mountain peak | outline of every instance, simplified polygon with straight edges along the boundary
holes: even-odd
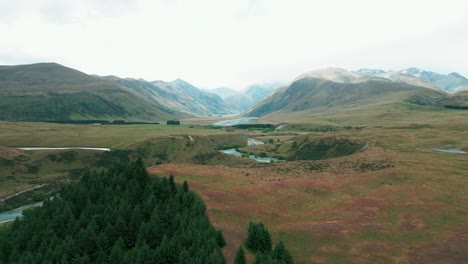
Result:
[[[356,73],[360,75],[367,76],[380,76],[385,74],[386,72],[384,70],[380,69],[372,69],[364,68],[353,72]]]
[[[369,79],[363,76],[353,72],[351,72],[341,68],[330,67],[326,68],[317,70],[306,73],[301,75],[297,78],[295,80],[306,78],[313,78],[322,79],[335,82],[343,83],[360,82]]]
[[[463,79],[468,81],[468,79],[460,74],[455,72],[453,72],[447,75],[452,76],[458,78]]]

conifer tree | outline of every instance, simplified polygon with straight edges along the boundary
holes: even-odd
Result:
[[[291,255],[287,249],[285,248],[284,243],[280,240],[275,246],[273,253],[273,259],[277,260],[279,263],[286,264],[293,264],[293,259]]]
[[[183,185],[183,190],[186,194],[189,190],[189,189],[187,181],[184,180]]]
[[[237,252],[235,257],[234,264],[246,264],[246,259],[245,252],[242,246],[240,246]]]
[[[0,263],[120,263],[208,263],[221,264],[225,262],[221,249],[226,243],[221,231],[218,231],[210,224],[203,201],[187,188],[177,186],[172,178],[149,178],[141,161],[126,165],[122,164],[105,172],[91,172],[78,184],[69,185],[61,189],[60,195],[38,207],[25,211],[23,218],[12,223],[9,228],[0,229]],[[185,191],[177,192],[178,188]]]
[[[217,233],[216,239],[219,246],[220,247],[222,248],[226,246],[226,244],[227,244],[225,239],[221,230],[218,230]]]

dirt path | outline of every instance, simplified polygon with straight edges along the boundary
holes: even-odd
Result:
[[[17,196],[21,194],[32,190],[40,188],[46,185],[47,184],[43,184],[39,185],[23,190],[12,195],[10,195],[6,197],[0,198],[0,202],[2,202],[3,204],[4,201],[16,196]]]

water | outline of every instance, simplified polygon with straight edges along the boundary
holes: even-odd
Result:
[[[102,148],[84,147],[20,147],[16,149],[23,150],[65,150],[74,149],[87,150],[106,151],[110,151],[110,149],[108,148]]]
[[[436,148],[432,148],[432,150],[440,152],[456,154],[461,154],[466,153],[465,151],[458,149],[448,149]]]
[[[23,206],[6,212],[0,213],[0,223],[2,223],[12,221],[16,219],[16,217],[22,217],[22,214],[23,210],[33,207],[40,206],[42,206],[43,202],[40,202],[32,204]]]
[[[240,118],[224,120],[213,123],[213,125],[220,126],[230,126],[242,124],[250,124],[251,120],[257,119],[259,117],[244,117]]]
[[[257,157],[253,155],[249,155],[249,158],[255,160],[259,162],[266,163],[283,161],[275,158],[265,157]],[[235,149],[228,149],[224,150],[221,150],[222,153],[239,157],[242,157],[242,153],[239,152]]]
[[[22,215],[22,211],[18,212],[13,212],[9,211],[9,212],[0,213],[0,223],[12,221],[17,217],[21,217]]]

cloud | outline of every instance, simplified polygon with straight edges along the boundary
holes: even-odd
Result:
[[[468,2],[461,0],[448,0],[443,2],[394,0],[390,1],[357,0],[353,1],[336,0],[320,1],[290,0],[239,0],[233,1],[211,0],[137,0],[131,1],[91,0],[69,1],[62,0],[8,1],[0,0],[0,64],[14,63],[16,57],[19,63],[37,60],[56,61],[89,73],[118,75],[124,77],[141,77],[149,80],[182,78],[204,87],[229,86],[240,88],[254,82],[279,79],[290,80],[303,72],[323,67],[335,66],[353,69],[360,67],[398,68],[413,66],[449,72],[456,71],[468,76],[468,55],[464,47],[468,46],[468,36],[464,27],[468,24],[467,14]]]

